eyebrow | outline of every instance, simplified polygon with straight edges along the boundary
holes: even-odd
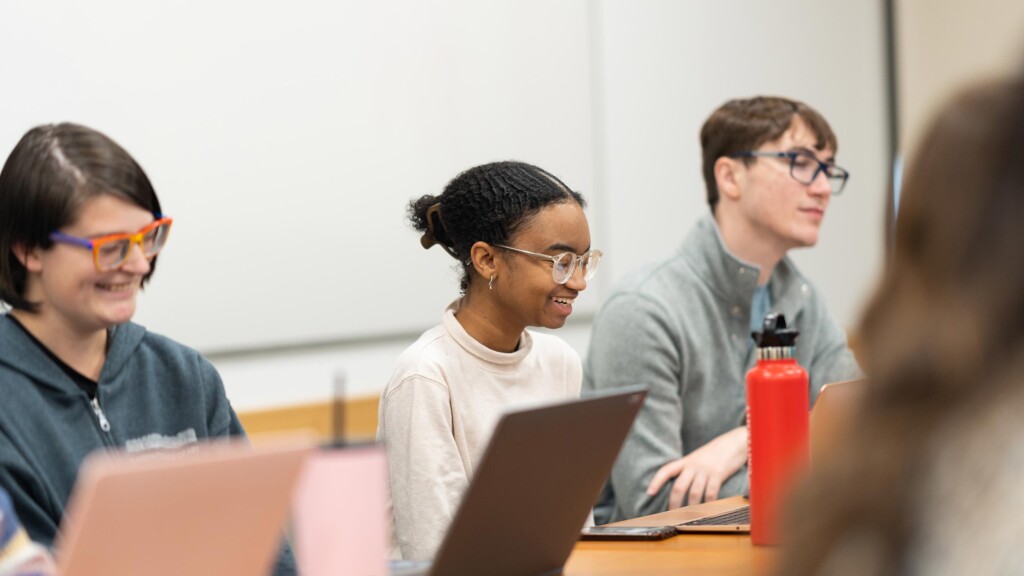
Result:
[[[797,146],[790,149],[791,152],[806,152],[817,158],[817,154],[812,150],[808,148],[800,146]],[[827,163],[834,163],[834,155],[820,161]]]
[[[92,240],[110,236],[131,236],[138,232],[129,233],[123,232],[111,232],[107,233],[100,233],[87,235],[82,237]]]
[[[146,224],[133,232],[104,232],[82,236],[80,237],[92,240],[109,236],[132,236],[139,233],[143,229],[151,225],[155,221]]]
[[[571,252],[575,254],[584,254],[589,251],[591,247],[589,246],[583,252],[577,253],[574,247],[566,244],[561,244],[557,243],[549,246],[546,250],[551,251]]]

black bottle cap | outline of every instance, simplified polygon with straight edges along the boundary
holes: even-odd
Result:
[[[795,329],[787,328],[784,314],[773,312],[767,314],[764,319],[761,332],[752,332],[751,335],[755,342],[758,348],[779,347],[793,347],[800,332]]]

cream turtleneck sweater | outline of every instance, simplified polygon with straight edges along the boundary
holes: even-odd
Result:
[[[396,368],[380,399],[378,437],[387,448],[395,540],[403,559],[420,560],[432,558],[442,540],[501,414],[515,406],[578,397],[583,373],[578,354],[562,340],[552,335],[523,331],[516,352],[504,353],[489,349],[472,338],[454,317],[460,303],[459,299],[446,308],[440,325],[427,331],[399,357]]]

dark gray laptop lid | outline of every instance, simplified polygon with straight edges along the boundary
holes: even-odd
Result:
[[[630,387],[587,396],[579,399],[506,413],[500,420],[430,570],[431,574],[454,576],[487,574],[493,576],[522,576],[560,573],[598,496],[646,394],[643,387]]]

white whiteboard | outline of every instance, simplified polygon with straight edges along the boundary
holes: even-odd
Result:
[[[507,0],[328,2],[139,2],[135,0],[5,0],[0,11],[0,76],[3,82],[0,146],[4,158],[27,128],[43,123],[73,121],[101,130],[123,145],[145,168],[175,226],[157,273],[141,300],[137,321],[206,352],[259,348],[418,331],[437,322],[441,308],[459,294],[455,262],[440,249],[424,251],[405,219],[405,203],[424,193],[438,193],[458,171],[491,160],[519,159],[540,165],[586,195],[593,188],[591,76],[587,7],[584,1]]]
[[[459,293],[455,262],[440,249],[423,251],[404,214],[409,199],[440,190],[458,171],[491,160],[518,159],[541,165],[587,196],[594,246],[606,251],[601,270],[579,302],[580,312],[593,312],[618,279],[675,251],[693,221],[706,213],[697,134],[705,117],[726,99],[769,92],[804,100],[824,113],[840,137],[839,163],[853,173],[847,192],[832,203],[818,248],[793,253],[803,271],[819,286],[842,325],[852,326],[881,261],[887,166],[881,5],[871,2],[648,0],[428,0],[240,2],[220,0],[153,3],[124,0],[5,0],[0,6],[0,152],[4,157],[28,127],[67,119],[101,129],[125,146],[147,170],[175,227],[157,274],[140,303],[139,322],[209,353],[325,342],[364,341],[397,334],[401,341],[437,322],[440,309]]]

